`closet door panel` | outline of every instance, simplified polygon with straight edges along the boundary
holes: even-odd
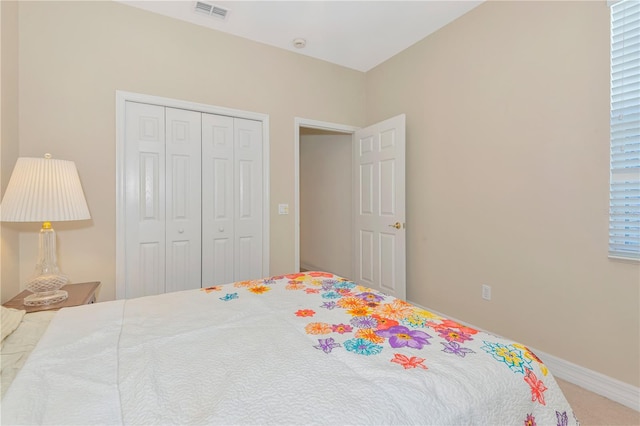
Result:
[[[166,278],[165,291],[170,292],[197,288],[201,288],[201,113],[182,109],[166,108],[166,208]]]
[[[130,298],[163,293],[165,289],[165,180],[165,120],[163,107],[145,104],[126,102],[125,108],[126,120],[125,134],[126,140],[125,152],[126,164],[125,182],[126,240],[126,297]]]
[[[237,258],[238,275],[236,280],[241,281],[249,280],[259,278],[252,274],[252,268],[255,255],[255,249],[254,238],[250,236],[242,236],[237,239],[238,243]]]
[[[234,118],[235,157],[234,166],[234,178],[236,199],[235,206],[235,272],[236,280],[256,279],[262,277],[262,205],[263,201],[262,180],[262,123],[251,120]]]
[[[202,258],[202,282],[204,286],[223,284],[235,281],[234,270],[234,235],[235,231],[234,214],[234,136],[233,118],[224,116],[202,113]]]

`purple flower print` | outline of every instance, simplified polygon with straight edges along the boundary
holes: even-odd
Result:
[[[333,349],[341,346],[340,344],[335,342],[336,341],[332,338],[329,338],[325,339],[318,339],[319,344],[318,345],[314,345],[314,348],[321,350],[326,353],[330,353]]]
[[[337,307],[337,305],[335,301],[331,301],[327,302],[325,302],[320,306],[322,307],[331,310]]]
[[[321,285],[322,290],[327,291],[328,291],[332,290],[336,282],[335,280],[326,280],[322,282],[322,287]]]
[[[351,319],[350,322],[352,325],[358,328],[374,329],[377,328],[378,323],[376,319],[370,316],[359,316]]]
[[[567,412],[565,411],[561,413],[557,411],[556,410],[557,424],[559,426],[567,426],[568,424],[568,419]]]
[[[444,347],[443,352],[457,355],[464,358],[467,353],[476,353],[472,350],[467,348],[461,347],[459,343],[452,341],[447,343],[441,342]]]
[[[387,329],[376,331],[376,334],[382,337],[389,339],[389,344],[395,348],[406,347],[406,346],[417,349],[422,349],[424,345],[428,345],[431,343],[427,340],[433,337],[423,331],[411,330],[405,326],[397,325],[399,326],[394,326]]]
[[[380,302],[384,300],[384,297],[371,292],[365,292],[358,294],[354,297],[356,297],[366,301],[367,302]]]

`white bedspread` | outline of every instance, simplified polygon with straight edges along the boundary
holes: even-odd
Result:
[[[57,311],[41,311],[23,315],[19,325],[16,330],[3,340],[0,351],[1,371],[0,379],[2,388],[1,395],[4,395],[18,372],[22,367],[48,327],[49,323]]]
[[[452,345],[442,325],[451,326],[452,322],[332,276],[297,275],[183,292],[69,308],[59,312],[2,401],[2,424],[392,424],[521,424],[533,418],[538,425],[576,423],[573,413],[553,378],[539,362],[500,337],[459,328],[454,340],[465,334],[464,344]],[[521,360],[513,363],[513,357],[500,358],[502,346],[520,354]],[[389,337],[388,330],[406,330],[384,326],[385,321],[410,331]],[[417,331],[430,335],[427,343]],[[356,307],[358,298],[367,302]]]

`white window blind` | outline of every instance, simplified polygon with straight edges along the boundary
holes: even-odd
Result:
[[[636,0],[623,0],[611,6],[611,154],[609,256],[636,259],[640,259],[640,2]]]

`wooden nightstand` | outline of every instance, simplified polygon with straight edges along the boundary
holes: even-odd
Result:
[[[68,292],[68,297],[65,301],[55,304],[40,306],[25,306],[22,299],[32,293],[27,290],[23,291],[3,305],[8,308],[24,310],[28,313],[47,310],[57,310],[62,308],[93,303],[95,302],[95,293],[101,282],[85,282],[87,283],[70,284],[63,286],[62,289]]]

